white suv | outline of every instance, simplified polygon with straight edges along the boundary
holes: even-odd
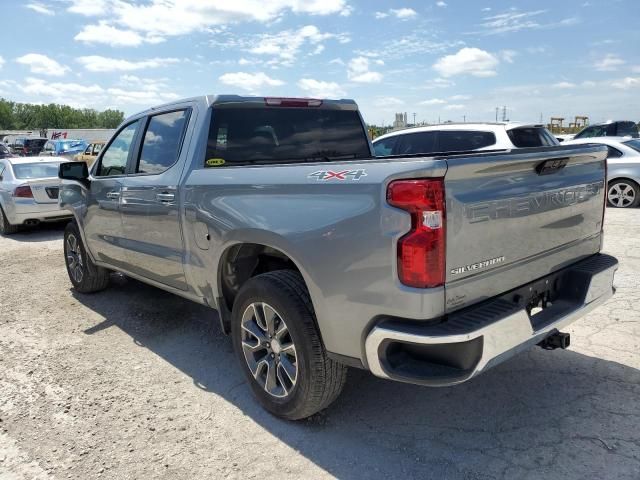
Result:
[[[512,123],[451,123],[412,128],[391,132],[377,138],[372,142],[377,156],[388,156],[414,154],[429,154],[483,150],[506,150],[510,149],[559,145],[558,141],[543,125]]]

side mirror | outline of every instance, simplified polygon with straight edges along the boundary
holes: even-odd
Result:
[[[71,180],[79,182],[84,185],[88,187],[89,183],[89,176],[88,167],[86,162],[78,161],[80,162],[64,162],[60,163],[59,167],[58,178],[65,180]]]

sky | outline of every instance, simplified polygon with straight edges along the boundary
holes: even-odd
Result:
[[[546,123],[551,116],[565,117],[565,124],[576,115],[588,115],[592,123],[609,119],[640,120],[640,0],[542,0],[524,2],[489,0],[392,1],[322,0],[2,0],[2,27],[0,31],[0,96],[14,101],[38,103],[59,103],[99,109],[117,108],[129,115],[151,106],[201,94],[225,94],[356,99],[368,124],[390,125],[396,112],[407,112],[409,121],[423,122],[496,120],[496,107],[506,106],[508,120]]]

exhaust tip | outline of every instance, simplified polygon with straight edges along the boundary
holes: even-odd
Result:
[[[570,346],[570,334],[563,332],[555,332],[546,338],[541,342],[537,345],[546,350],[554,350],[558,348],[565,349]]]
[[[39,225],[40,221],[36,219],[29,219],[25,220],[24,224],[28,226],[35,226]]]

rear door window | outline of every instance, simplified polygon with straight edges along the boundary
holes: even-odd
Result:
[[[609,146],[607,146],[608,152],[607,158],[618,158],[623,156],[622,152],[613,147]]]
[[[338,110],[314,107],[265,107],[223,108],[213,109],[204,165],[208,167],[225,165],[252,164],[289,163],[301,161],[336,161],[371,157],[368,138],[358,113],[354,110]]]
[[[177,162],[181,147],[188,116],[188,110],[180,110],[160,114],[150,117],[143,141],[140,157],[136,171],[137,173],[154,174],[160,174],[168,169]]]
[[[420,132],[407,134],[398,136],[398,140],[394,150],[394,155],[423,154],[431,154],[436,152],[436,147],[437,131],[431,131],[429,132]]]
[[[545,128],[537,127],[522,127],[520,128],[515,128],[508,131],[508,135],[515,147],[522,148],[552,146],[559,145],[559,142],[552,135],[547,132]]]
[[[377,156],[388,156],[394,154],[392,153],[397,140],[398,136],[392,136],[394,137],[389,137],[378,141],[373,144],[376,157]]]
[[[442,152],[469,151],[490,146],[496,144],[496,138],[494,132],[480,131],[455,131],[445,130],[438,133],[438,151]]]

